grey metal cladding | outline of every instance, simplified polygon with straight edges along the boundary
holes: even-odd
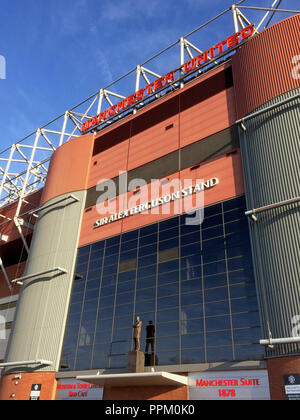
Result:
[[[36,360],[45,360],[53,362],[52,366],[40,370],[58,371],[72,287],[76,260],[76,253],[80,232],[82,216],[86,195],[86,190],[72,193],[79,201],[68,200],[42,211],[36,225],[26,269],[24,276],[31,275],[58,267],[66,269],[68,274],[54,273],[38,276],[24,282],[20,295],[13,329],[6,357],[6,362],[12,362]],[[54,202],[58,199],[53,199],[48,204]]]
[[[250,221],[250,231],[261,316],[263,320],[264,338],[269,339],[271,334],[272,338],[289,338],[293,336],[293,318],[300,314],[300,220],[299,203],[277,208],[257,215],[258,222]],[[246,131],[239,129],[240,141],[244,172],[246,197],[248,211],[268,205],[277,203],[300,196],[300,98],[289,101],[287,104],[275,108],[245,122]],[[267,356],[274,357],[280,355],[300,353],[300,344],[275,346],[273,350],[267,349]],[[296,89],[265,104],[259,109],[265,109],[299,93],[300,89]]]

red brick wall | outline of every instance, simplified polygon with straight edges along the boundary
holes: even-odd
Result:
[[[284,357],[272,359],[268,359],[267,362],[269,378],[270,385],[271,399],[274,400],[286,400],[284,377],[285,375],[294,374],[300,374],[300,356],[294,356],[292,357]]]
[[[111,401],[112,400],[174,400],[172,401],[181,400],[189,400],[188,387],[186,386],[179,387],[169,386],[146,386],[144,387],[120,387],[104,388],[103,400]]]
[[[0,385],[0,401],[8,400],[12,401],[29,400],[30,396],[31,388],[33,384],[42,384],[41,395],[40,400],[55,400],[56,396],[57,382],[55,376],[55,372],[39,372],[37,373],[26,373],[9,375],[3,376]],[[20,379],[14,379],[15,377],[20,375],[23,377]],[[12,394],[16,394],[14,398],[11,397]],[[18,382],[18,385],[15,383]]]

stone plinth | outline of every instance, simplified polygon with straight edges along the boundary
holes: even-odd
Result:
[[[127,366],[127,372],[130,373],[143,373],[145,370],[145,356],[143,352],[137,351],[132,351],[128,353]]]

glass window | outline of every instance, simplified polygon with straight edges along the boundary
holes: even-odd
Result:
[[[227,330],[231,328],[230,317],[228,316],[220,316],[216,317],[207,317],[206,320],[206,330],[209,331],[218,331]]]
[[[113,343],[115,344],[119,341],[126,341],[131,342],[132,338],[133,330],[132,326],[131,328],[122,329],[118,330],[115,329],[114,331],[113,338]]]
[[[257,344],[255,345],[247,345],[235,346],[235,352],[236,360],[242,361],[247,360],[263,360],[264,358],[264,349],[262,345]]]
[[[201,318],[203,317],[203,304],[201,303],[202,304],[186,307],[181,310],[181,319],[183,323],[186,319]]]
[[[240,270],[232,272],[229,273],[229,281],[231,284],[235,284],[248,282],[249,283],[254,282],[254,274],[252,269],[244,269]]]
[[[235,257],[237,258],[228,259],[228,270],[231,271],[238,270],[242,269],[246,267],[251,267],[252,262],[252,258],[251,255],[243,255],[245,256]]]
[[[202,230],[202,240],[206,240],[218,237],[223,236],[223,225],[221,225],[216,227],[205,229]]]
[[[130,270],[132,271],[122,272],[124,273],[119,273],[118,280],[119,283],[131,281],[135,281],[136,277],[136,270]]]
[[[199,305],[203,303],[203,296],[202,292],[192,292],[194,293],[184,294],[181,297],[181,304],[183,307],[192,305],[199,304]]]
[[[166,352],[162,351],[157,355],[158,357],[158,361],[159,365],[176,365],[180,363],[179,351]]]
[[[137,290],[142,289],[151,288],[149,287],[154,287],[156,284],[156,277],[152,276],[154,277],[150,277],[139,279],[137,281]]]
[[[179,336],[173,336],[175,337],[159,338],[156,341],[156,351],[158,352],[162,350],[174,350],[179,349]]]
[[[179,272],[177,271],[173,271],[175,272],[172,272],[161,274],[158,276],[158,283],[159,285],[171,283],[177,283],[179,280]]]
[[[203,333],[201,334],[183,334],[181,338],[181,347],[184,349],[196,348],[201,347],[201,348],[204,347],[204,335]]]
[[[111,331],[112,327],[113,320],[111,319],[102,319],[98,321],[97,326],[97,331]]]
[[[131,281],[129,282],[123,283],[119,283],[118,286],[118,293],[130,292],[134,294],[135,282]]]
[[[193,279],[193,280],[181,282],[181,293],[185,293],[202,290],[202,279]]]
[[[206,229],[222,225],[223,223],[223,219],[222,214],[220,214],[213,216],[208,217],[204,211],[204,219],[202,225],[202,229]]]
[[[72,314],[76,313],[80,313],[82,309],[82,303],[75,303],[77,304],[72,304],[70,307],[70,313]]]
[[[204,320],[202,319],[196,319],[192,320],[189,320],[181,321],[181,335],[185,335],[191,333],[199,333],[204,331]]]
[[[131,303],[133,304],[134,299],[134,295],[131,292],[127,293],[117,294],[116,299],[116,306],[122,305],[127,303]]]
[[[157,262],[157,254],[153,254],[151,255],[147,255],[149,256],[139,258],[138,265],[139,268],[145,267],[151,265],[155,265]]]
[[[231,286],[230,290],[231,296],[232,299],[242,297],[247,297],[256,296],[256,289],[254,284],[245,283],[245,284]]]
[[[262,337],[261,328],[247,328],[249,329],[234,330],[234,342],[237,344],[254,344],[259,343]]]
[[[155,300],[149,300],[151,301],[147,301],[137,302],[136,305],[135,312],[138,316],[139,315],[145,312],[150,312],[154,310],[155,310]]]
[[[105,297],[106,297],[110,296],[115,295],[115,286],[109,286],[107,287],[102,287],[101,292],[101,299]]]
[[[138,241],[137,240],[133,240],[133,241],[126,242],[122,242],[121,248],[121,252],[132,250],[135,250],[136,249],[138,245]]]
[[[121,342],[113,343],[112,344],[111,356],[117,355],[126,354],[126,356],[131,349],[131,341],[119,341]]]
[[[138,230],[135,230],[130,232],[122,234],[122,244],[124,243],[128,243],[130,241],[137,241],[138,237]]]
[[[202,254],[203,258],[203,264],[207,264],[211,263],[215,261],[225,260],[225,249],[210,249],[206,250],[204,249]]]
[[[105,245],[105,241],[100,241],[102,242],[98,242],[91,245],[91,249],[92,253],[94,253],[99,251],[99,252],[103,250]]]
[[[227,276],[224,272],[224,274],[211,275],[211,276],[204,277],[204,288],[206,289],[210,289],[225,286],[227,285]]]
[[[77,359],[75,363],[75,370],[79,370],[77,371],[84,370],[89,370],[91,365],[91,360],[90,358],[88,359]]]
[[[181,236],[180,240],[181,246],[185,246],[190,244],[195,243],[200,241],[200,232],[195,232],[197,233],[186,234],[188,235]]]
[[[242,208],[238,208],[240,209],[235,209],[224,213],[224,221],[225,223],[241,219],[245,218],[245,210]]]
[[[141,257],[157,253],[157,245],[155,242],[154,244],[142,247],[143,248],[139,248],[139,257]]]
[[[152,245],[157,243],[157,234],[152,234],[154,235],[151,235],[143,237],[140,238],[139,245],[141,247]]]
[[[184,222],[180,227],[180,234],[183,235],[195,234],[198,235],[198,239],[200,235],[200,225],[191,225],[187,224]],[[184,216],[185,221],[186,220],[186,216]]]
[[[178,321],[179,317],[179,309],[170,309],[168,310],[158,311],[157,315],[157,319],[158,323],[161,323],[173,321]]]
[[[227,287],[225,287],[221,288],[211,289],[205,290],[205,301],[208,302],[218,301],[225,300],[227,301],[228,299],[228,291]]]
[[[117,265],[110,266],[106,266],[106,264],[103,269],[103,276],[107,276],[111,275],[112,276],[117,274],[117,269],[118,269]],[[100,271],[99,274],[101,274]]]
[[[133,320],[133,316],[131,315],[129,316],[124,316],[119,318],[115,318],[114,323],[114,328],[117,329],[124,329],[133,326],[134,322]]]
[[[229,347],[225,347],[209,348],[207,350],[207,361],[208,363],[217,362],[229,361],[233,361],[233,350],[231,346],[227,346]]]
[[[89,255],[91,247],[90,246],[86,246],[86,247],[79,248],[78,251],[78,258],[81,258],[79,257],[84,256]]]
[[[170,296],[172,297],[161,298],[157,300],[157,306],[158,310],[161,310],[165,308],[172,307],[178,307],[179,305],[179,296]]]
[[[199,267],[193,267],[181,270],[181,280],[183,281],[195,279],[201,279],[202,275],[202,266],[197,266]]]
[[[184,257],[191,255],[200,255],[201,251],[201,246],[200,242],[192,244],[191,244],[187,246],[182,247],[181,250],[181,256]]]
[[[82,321],[83,323],[87,322],[91,322],[95,323],[97,315],[97,310],[92,310],[94,311],[84,312],[83,313],[82,317]]]
[[[94,359],[100,356],[105,356],[110,354],[111,352],[111,344],[109,343],[105,344],[97,345],[94,347]]]
[[[189,364],[204,363],[205,361],[205,355],[203,347],[198,349],[194,349],[190,350],[184,349],[186,350],[182,350],[181,357],[181,363],[184,364]]]
[[[149,288],[147,289],[143,289],[137,290],[136,295],[136,300],[137,302],[145,300],[151,300],[155,299],[156,295],[156,288]]]
[[[161,232],[168,229],[175,228],[179,229],[179,217],[174,217],[176,218],[169,219],[165,221],[159,223],[159,231]]]
[[[112,255],[120,253],[119,252],[119,245],[117,246],[113,246],[105,249],[105,258]]]
[[[118,264],[119,256],[119,254],[113,254],[115,255],[108,256],[105,258],[104,263],[107,266],[114,265]]]
[[[96,333],[95,339],[95,343],[97,344],[104,343],[110,343],[111,341],[111,331],[106,331],[98,330]]]
[[[114,237],[113,237],[106,240],[106,248],[108,248],[114,246],[118,246],[120,244],[120,240],[121,236],[119,235]]]
[[[240,220],[228,223],[225,224],[225,230],[226,234],[234,233],[236,232],[240,232],[244,230],[248,229],[248,220],[245,216],[245,219],[240,219]]]
[[[158,324],[156,327],[156,337],[167,337],[171,335],[179,335],[179,325],[178,321],[176,322],[171,322],[164,324]]]
[[[249,311],[258,311],[258,304],[256,296],[255,297],[251,297],[245,298],[235,299],[231,301],[231,309],[233,314],[236,313],[245,312],[245,308]]]
[[[144,237],[152,234],[156,234],[158,231],[158,224],[153,224],[148,226],[147,226],[140,229],[140,237]]]
[[[170,240],[163,241],[159,243],[159,252],[161,252],[165,250],[170,249],[178,248],[179,246],[179,237],[175,237],[177,238],[168,239]]]
[[[203,272],[204,276],[207,276],[216,274],[221,273],[225,273],[226,271],[226,261],[216,261],[216,262],[208,264],[205,264],[203,267]]]
[[[249,313],[245,313],[237,314],[233,315],[233,328],[239,328],[256,327],[260,327],[261,323],[260,322],[259,312],[247,312]]]
[[[187,224],[190,215],[175,217],[119,235],[79,249],[76,272],[83,277],[74,281],[73,292],[65,338],[63,358],[72,369],[126,369],[128,351],[133,348],[132,327],[136,315],[140,315],[143,323],[141,342],[143,350],[146,343],[146,327],[150,319],[156,324],[156,343],[158,364],[165,365],[184,363],[223,362],[237,360],[261,360],[265,350],[258,345],[261,332],[250,245],[248,221],[244,214],[246,209],[244,196],[204,208],[204,223],[196,225]]]
[[[240,208],[245,208],[246,204],[245,196],[242,196],[226,201],[223,203],[223,207],[225,212],[229,211],[233,209]]]
[[[111,318],[113,317],[114,310],[114,306],[102,307],[100,303],[100,305],[98,314],[98,318],[100,319],[104,319]]]
[[[224,315],[229,314],[229,301],[221,301],[223,302],[210,303],[206,303],[205,308],[205,312],[207,317],[220,315]]]
[[[181,268],[182,270],[187,268],[189,269],[192,267],[199,267],[201,264],[202,262],[200,253],[195,255],[191,255],[183,258],[181,258]],[[202,274],[201,268],[200,267],[199,270],[201,276]]]
[[[124,356],[111,356],[110,359],[110,368],[115,369],[119,369],[125,366],[126,366],[127,359],[127,355],[122,355]]]
[[[133,301],[132,303],[123,305],[116,306],[116,310],[115,313],[117,317],[121,316],[125,316],[131,314],[129,313],[133,313]]]
[[[179,284],[177,283],[173,283],[165,286],[160,286],[158,289],[158,298],[160,298],[173,295],[178,295],[179,293]]]
[[[137,274],[139,279],[142,278],[146,277],[150,277],[156,275],[157,267],[157,265],[152,265],[154,266],[150,266],[139,268],[138,270],[138,274]]]
[[[130,260],[135,260],[137,257],[137,249],[127,252],[124,252],[120,253],[120,262],[122,262]]]
[[[225,331],[219,332],[208,332],[206,335],[207,342],[207,346],[210,347],[223,346],[232,345],[232,338],[231,331]]]
[[[103,276],[102,279],[102,287],[111,286],[115,285],[116,283],[116,275],[110,275],[106,276]]]
[[[179,261],[177,260],[172,260],[174,261],[170,261],[163,263],[158,264],[158,273],[159,275],[163,273],[168,273],[174,271],[178,271],[179,267]]]

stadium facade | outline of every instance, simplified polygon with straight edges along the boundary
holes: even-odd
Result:
[[[144,399],[290,399],[289,386],[296,390],[291,395],[297,399],[296,385],[300,377],[300,257],[299,173],[300,151],[300,82],[295,60],[300,53],[300,15],[294,15],[256,34],[253,26],[249,26],[184,65],[179,80],[173,71],[84,123],[81,136],[64,144],[54,152],[44,188],[32,194],[19,213],[28,215],[22,226],[22,233],[30,247],[28,256],[13,216],[18,202],[4,206],[0,211],[6,222],[1,225],[1,260],[6,266],[0,277],[0,313],[6,320],[5,339],[0,340],[2,364],[0,399],[86,399],[91,397],[108,400]],[[155,325],[154,355],[146,355],[145,373],[126,374],[127,355],[133,348],[133,325],[137,315],[143,322],[141,350],[146,348],[146,326],[151,319]],[[121,111],[137,105],[143,105],[99,132],[98,127]],[[226,48],[233,48],[233,54],[222,59]],[[213,58],[220,60],[201,70]],[[146,104],[142,104],[150,94],[151,100]]]

